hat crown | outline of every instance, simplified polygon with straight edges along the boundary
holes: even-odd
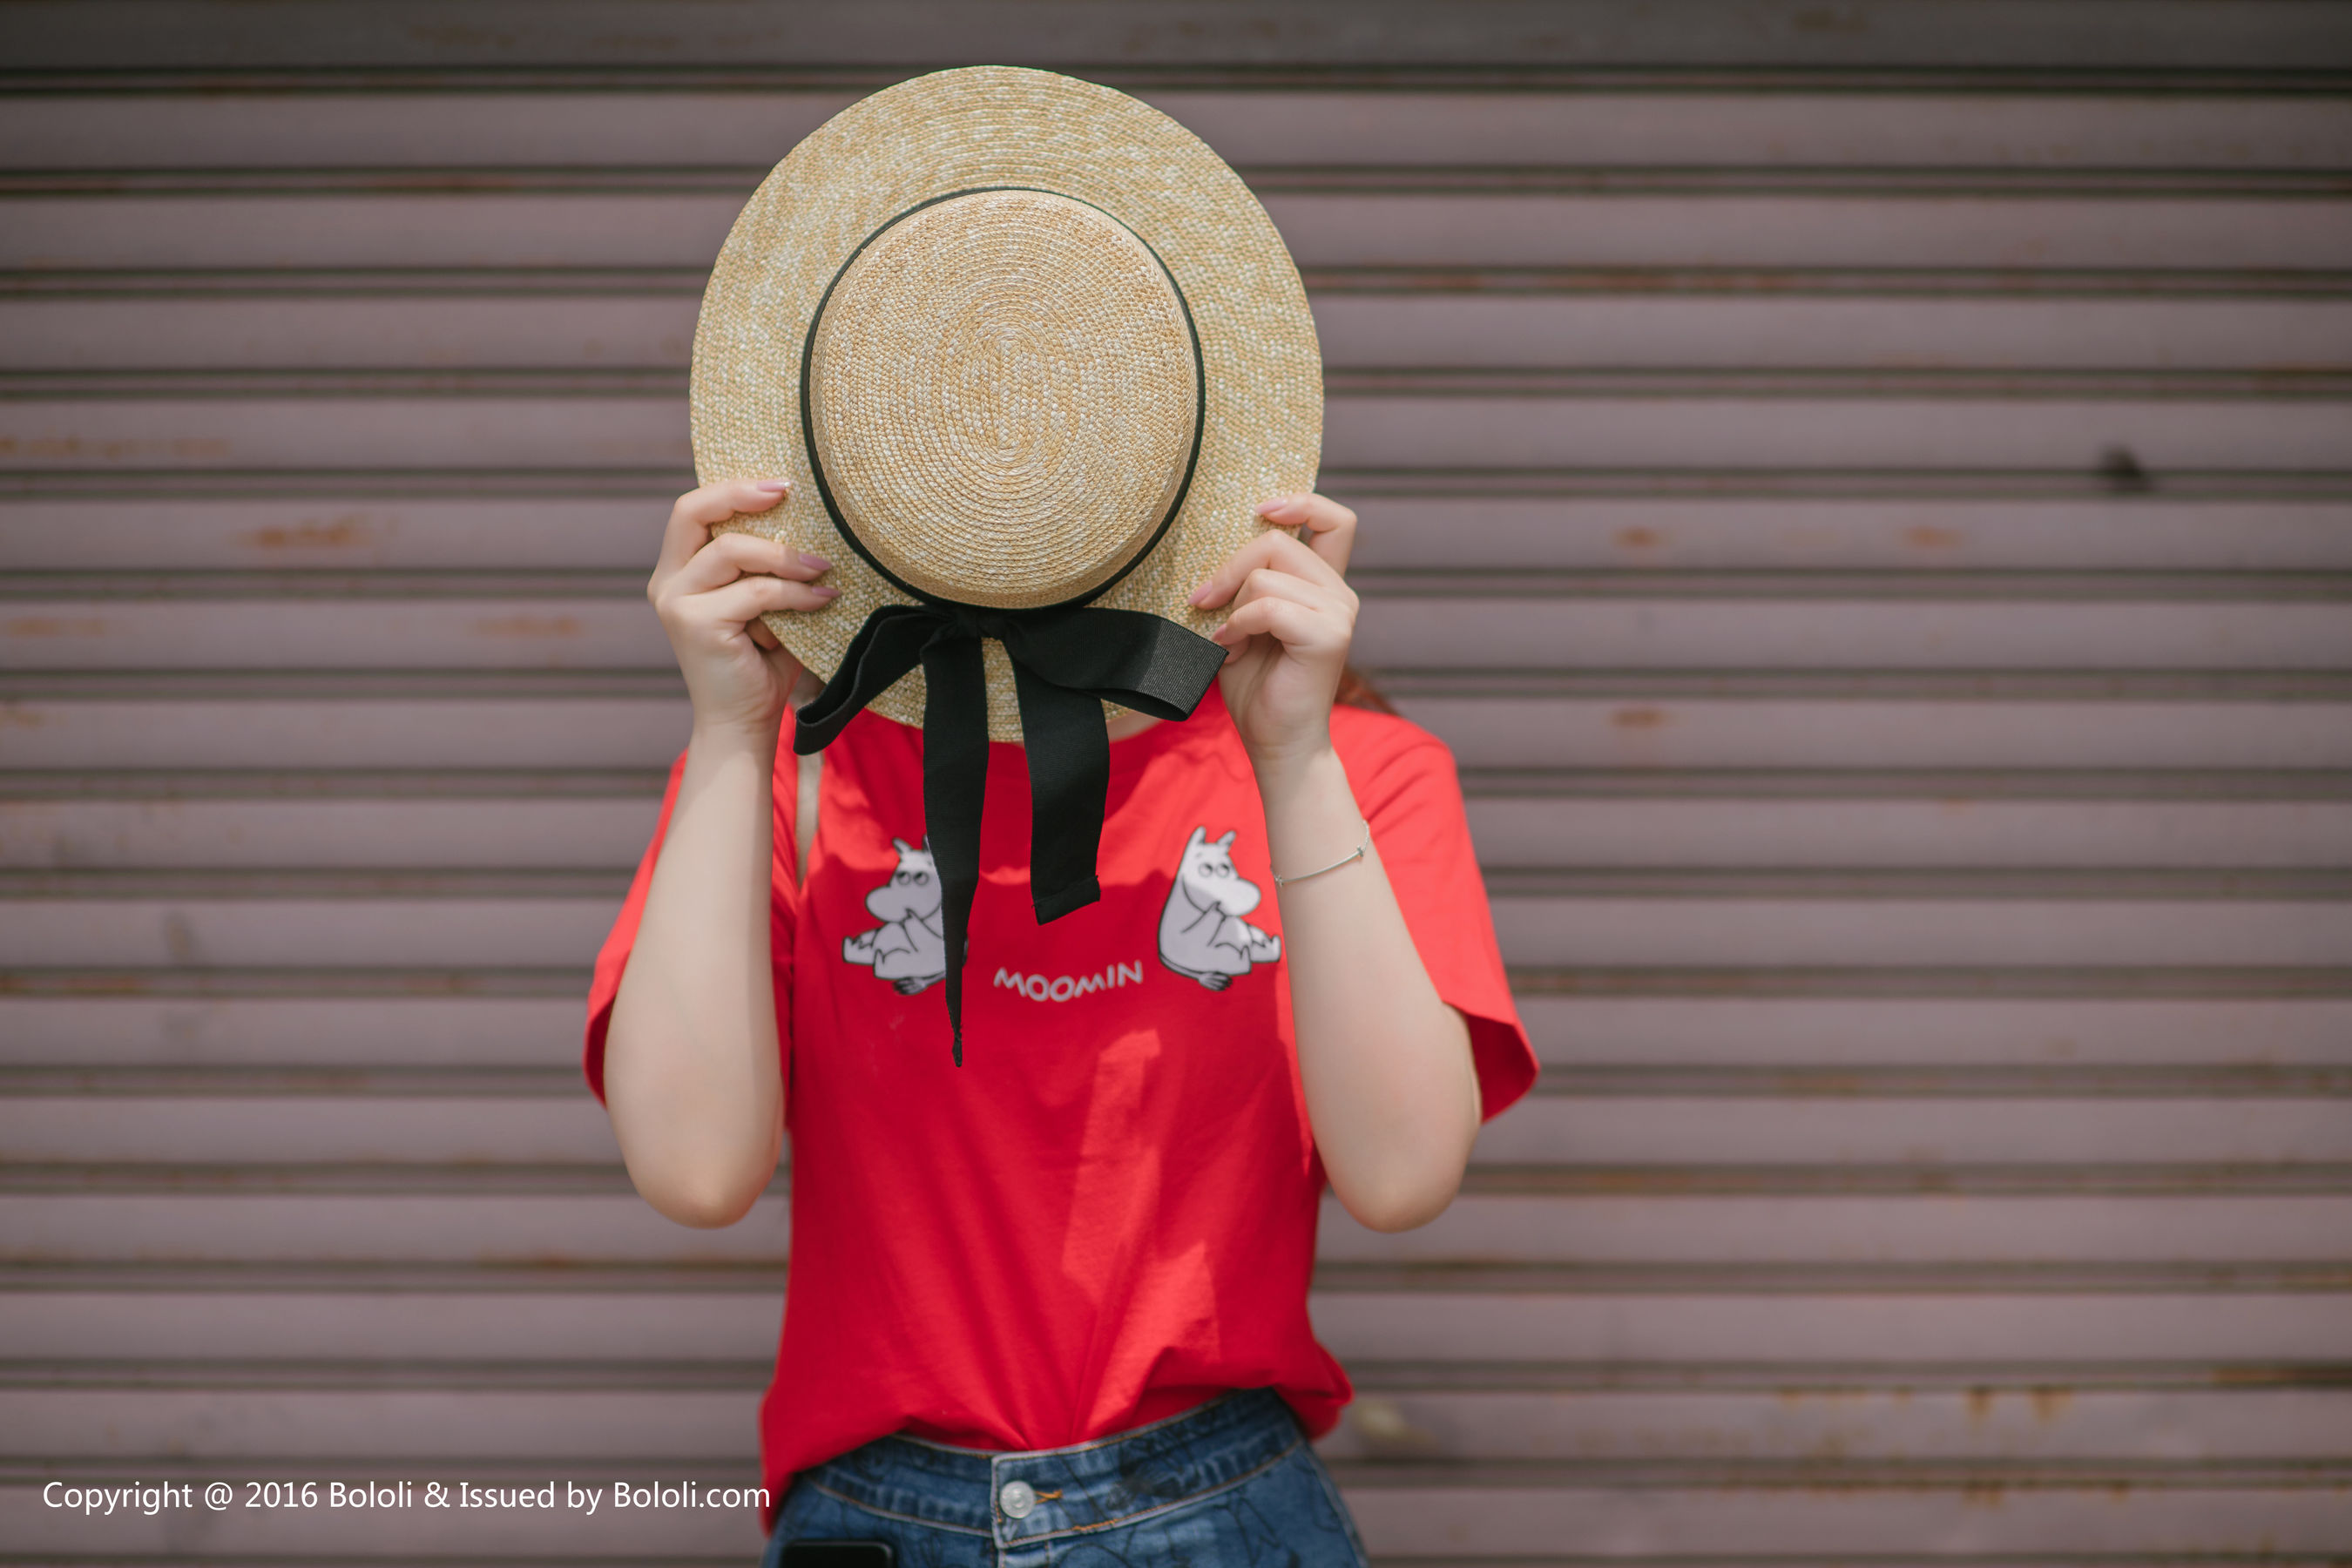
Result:
[[[1202,395],[1197,345],[1182,296],[1151,247],[1103,209],[1050,191],[997,188],[951,194],[897,216],[870,236],[836,277],[810,336],[805,392],[814,466],[843,524],[876,563],[921,594],[1006,610],[1058,604],[1100,588],[1150,547],[1181,493],[1193,462]]]

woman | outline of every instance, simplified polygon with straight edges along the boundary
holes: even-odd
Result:
[[[904,1563],[996,1563],[996,1551],[1052,1544],[1054,1560],[1360,1563],[1353,1525],[1303,1435],[1328,1431],[1349,1394],[1346,1377],[1308,1330],[1306,1304],[1322,1185],[1368,1227],[1397,1232],[1434,1219],[1456,1194],[1479,1122],[1526,1091],[1536,1067],[1508,996],[1446,752],[1403,720],[1336,705],[1358,605],[1344,579],[1357,519],[1320,495],[1284,496],[1258,508],[1270,523],[1192,593],[1194,606],[1227,610],[1217,687],[1188,722],[1117,718],[1097,903],[1041,927],[1027,908],[1022,748],[995,743],[964,1005],[970,1058],[950,1066],[939,998],[938,892],[920,830],[921,731],[865,712],[827,753],[815,823],[803,823],[797,771],[778,736],[802,668],[757,617],[823,607],[828,562],[718,525],[780,504],[782,480],[709,484],[677,503],[649,588],[692,695],[693,731],[635,888],[597,969],[586,1057],[638,1192],[680,1224],[725,1226],[750,1211],[792,1133],[793,1258],[777,1377],[761,1411],[766,1475],[783,1495],[770,1560],[793,1540],[889,1541]]]

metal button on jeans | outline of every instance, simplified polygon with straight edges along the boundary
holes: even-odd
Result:
[[[1016,1479],[1004,1485],[999,1494],[1000,1506],[1006,1516],[1016,1521],[1024,1519],[1034,1510],[1037,1500],[1036,1493],[1029,1483]]]

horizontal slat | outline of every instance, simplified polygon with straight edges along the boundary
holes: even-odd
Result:
[[[1652,968],[1916,968],[2213,965],[2306,967],[2352,964],[2352,906],[2335,902],[2236,899],[1696,896],[1500,897],[1492,901],[1505,960],[1515,964]],[[15,965],[31,969],[394,968],[525,968],[585,964],[603,940],[618,901],[618,889],[566,899],[517,896],[433,897],[393,892],[374,897],[25,897],[0,901],[0,942]]]
[[[1552,767],[2240,767],[2306,768],[2352,765],[2352,715],[2328,704],[2053,701],[2039,703],[1663,700],[1617,702],[1498,697],[1401,699],[1400,710],[1444,738],[1463,765]]]
[[[2072,300],[1568,297],[1327,294],[1312,301],[1328,366],[1765,368],[1794,367],[1884,370],[2129,368],[2197,370],[2323,368],[2352,357],[2352,306],[2314,300]],[[203,330],[201,321],[184,322],[177,331]],[[65,361],[77,369],[105,360]]]
[[[1788,1387],[1759,1392],[1420,1390],[1387,1394],[1376,1373],[1360,1383],[1359,1404],[1319,1447],[1330,1459],[1433,1458],[1625,1460],[2144,1460],[2170,1465],[2215,1460],[2334,1460],[2352,1438],[2352,1396],[2338,1391],[2074,1387],[2063,1384],[1965,1390]],[[320,1377],[321,1387],[19,1387],[0,1392],[0,1455],[51,1460],[179,1452],[206,1458],[453,1459],[460,1457],[549,1463],[569,1458],[740,1460],[759,1390],[626,1390],[600,1388],[588,1372],[574,1389],[439,1386],[394,1387]]]
[[[2314,402],[2085,401],[1969,397],[1930,400],[1888,395],[1846,401],[1790,396],[1757,399],[1458,397],[1334,397],[1328,403],[1324,458],[1330,465],[1399,468],[1529,468],[1802,469],[1971,469],[2093,470],[2114,447],[2126,447],[2149,469],[2334,469],[2352,447],[2352,405]]]
[[[2325,668],[2352,664],[2352,616],[2342,604],[1873,603],[1810,598],[1780,602],[1719,599],[1454,596],[1424,598],[1384,595],[1361,612],[1355,651],[1367,665],[1412,668]],[[677,661],[659,622],[638,593],[625,598],[440,599],[0,600],[0,666],[21,670],[152,668],[161,648],[189,668],[672,668]]]
[[[681,697],[581,700],[210,701],[199,700],[102,702],[21,700],[0,705],[0,725],[9,735],[8,755],[16,766],[100,768],[371,766],[667,767],[686,742],[691,710]]]
[[[2318,1291],[2019,1292],[1990,1283],[1956,1293],[1775,1290],[1743,1292],[1318,1289],[1310,1302],[1319,1338],[1345,1361],[1570,1361],[1630,1369],[1667,1364],[1840,1368],[1893,1363],[1936,1365],[1957,1373],[2033,1362],[2095,1366],[2172,1362],[2333,1364],[2342,1357],[2345,1296]],[[542,1289],[454,1290],[373,1274],[350,1287],[177,1289],[166,1281],[125,1280],[116,1289],[22,1289],[9,1297],[10,1353],[19,1359],[100,1363],[169,1359],[298,1362],[320,1359],[469,1361],[508,1364],[772,1363],[782,1313],[782,1283],[762,1277],[738,1289],[704,1289],[655,1274],[624,1290],[566,1284],[564,1270],[547,1269]]]
[[[320,1391],[231,1387],[196,1391],[148,1387],[132,1390],[17,1389],[0,1392],[0,1456],[35,1459],[182,1454],[218,1462],[240,1458],[444,1461],[475,1457],[550,1466],[570,1458],[627,1460],[651,1457],[740,1466],[756,1423],[759,1389],[641,1392],[597,1388],[591,1382],[576,1391],[470,1390],[459,1387],[391,1390],[363,1386]]]
[[[11,1067],[229,1066],[576,1068],[584,1007],[583,998],[410,997],[151,1000],[123,997],[60,999],[0,996],[0,1062]]]
[[[1370,665],[1422,668],[1454,666],[1759,668],[1779,665],[1814,668],[2331,668],[2352,662],[2352,614],[2336,605],[2160,605],[1942,603],[1858,603],[1813,598],[1779,602],[1654,599],[1420,598],[1385,595],[1365,605],[1359,620],[1355,652]],[[61,662],[84,639],[59,637]],[[62,606],[41,614],[65,617],[83,611]],[[91,605],[87,618],[103,622],[106,612]]]
[[[1752,1195],[1465,1194],[1431,1226],[1391,1236],[1361,1229],[1328,1200],[1318,1250],[1325,1262],[1801,1268],[1937,1265],[1961,1272],[1990,1267],[2341,1265],[2352,1233],[2352,1195],[2067,1196],[1992,1194],[1824,1195],[1786,1192]],[[0,1193],[0,1256],[15,1263],[163,1261],[239,1264],[339,1262],[502,1263],[555,1266],[782,1262],[786,1246],[786,1205],[772,1197],[748,1219],[722,1231],[685,1228],[659,1216],[614,1172],[593,1173],[594,1195],[498,1189],[478,1175],[467,1191],[284,1195],[268,1192],[266,1170],[246,1180],[249,1193],[204,1192],[217,1182],[181,1177],[182,1193]]]
[[[306,800],[0,802],[0,867],[220,866],[314,868],[340,866],[634,868],[654,828],[658,797],[642,795],[609,799]]]
[[[1769,369],[2337,371],[2352,361],[2352,304],[2337,299],[2141,299],[1713,297],[1347,294],[1312,296],[1318,340],[1327,367]],[[699,304],[693,293],[534,297],[366,294],[347,298],[278,296],[0,299],[0,371],[557,368],[685,367]]]
[[[2118,1164],[2159,1185],[2168,1166],[2192,1166],[2172,1181],[2182,1187],[2215,1179],[2203,1168],[2231,1164],[2243,1175],[2311,1161],[2352,1165],[2352,1116],[2329,1099],[1909,1099],[1847,1093],[1811,1099],[1794,1085],[1780,1098],[1539,1095],[1484,1130],[1475,1158],[1570,1173],[1593,1170],[1732,1167],[1765,1173],[1773,1166],[1886,1166],[1904,1171],[2023,1164],[2061,1184],[2067,1170]],[[241,1099],[234,1086],[173,1096],[47,1094],[0,1099],[0,1156],[10,1162],[106,1162],[131,1165],[397,1163],[476,1165],[614,1164],[618,1152],[603,1111],[575,1081],[554,1097],[404,1096],[396,1086],[356,1098],[328,1091]]]
[[[2080,268],[2311,268],[2317,258],[2342,255],[2352,223],[2352,204],[2131,198],[2035,200],[1950,196],[1940,199],[1742,195],[1510,196],[1488,195],[1363,196],[1276,194],[1265,203],[1301,265],[1748,268],[1990,268],[2036,271]]]
[[[267,1164],[278,1163],[452,1164],[468,1168],[567,1164],[617,1167],[619,1155],[611,1125],[583,1083],[561,1098],[373,1095],[360,1100],[312,1095],[257,1100],[200,1095],[79,1099],[58,1096],[0,1098],[0,1158],[9,1162],[110,1162],[141,1164]],[[2270,1158],[2295,1157],[2285,1150]]]
[[[1947,1165],[2132,1166],[2160,1178],[2162,1167],[2177,1163],[2231,1164],[2248,1171],[2305,1161],[2352,1162],[2352,1119],[2341,1102],[2319,1098],[2265,1100],[1901,1099],[1832,1093],[1811,1099],[1793,1088],[1784,1097],[1764,1098],[1538,1095],[1486,1126],[1477,1142],[1477,1159],[1550,1167],[1871,1166],[1928,1168]],[[112,1101],[87,1101],[82,1113],[96,1121]],[[54,1116],[57,1106],[27,1108],[26,1120]],[[293,1120],[302,1113],[281,1109],[273,1120]]]
[[[1519,1010],[1545,1061],[1565,1065],[1604,1068],[1905,1065],[1980,1067],[2053,1065],[2328,1065],[2352,1061],[2352,1003],[2338,1000],[1940,999],[1935,1006],[1882,999],[1633,998],[1529,995],[1518,999]]]
[[[2066,96],[2042,92],[1964,97],[1929,93],[1753,94],[1728,85],[1702,93],[1216,92],[1144,87],[1140,95],[1239,163],[1821,167],[2330,169],[2352,163],[2352,130],[2342,103],[2326,98]],[[176,96],[93,93],[0,103],[0,167],[71,168],[764,164],[857,96],[854,91],[534,92],[529,115],[492,93]]]
[[[2352,803],[1990,800],[1958,797],[1920,800],[1473,798],[1468,817],[1483,860],[1496,866],[1759,868],[2218,867],[2303,868],[2352,864]],[[142,868],[463,867],[632,868],[655,825],[650,794],[605,799],[465,798],[61,800],[0,801],[0,868]]]
[[[617,895],[568,899],[480,898],[476,899],[213,900],[0,900],[0,947],[16,965],[79,967],[227,966],[296,967],[524,967],[580,965],[592,960],[619,905]]]
[[[674,491],[648,490],[635,496],[563,494],[537,500],[478,496],[404,499],[358,493],[291,500],[250,495],[228,499],[155,499],[127,506],[119,500],[0,500],[0,563],[17,570],[422,569],[498,568],[650,570]],[[2288,522],[2298,537],[2334,533],[2336,530]]]
[[[1943,999],[1930,1008],[1911,1001],[1872,999],[1584,997],[1528,994],[1517,1005],[1546,1060],[1575,1068],[1935,1067],[2324,1067],[2352,1062],[2352,1002],[2338,1000]],[[546,999],[410,997],[183,999],[0,997],[0,1060],[12,1067],[447,1068],[577,1068],[582,1001],[569,995]]]
[[[1997,1264],[2071,1265],[2162,1262],[2213,1265],[2337,1260],[2352,1248],[2352,1196],[2093,1197],[1909,1194],[1898,1196],[1733,1195],[1622,1197],[1580,1192],[1568,1196],[1465,1194],[1437,1220],[1417,1230],[1385,1235],[1359,1227],[1328,1200],[1318,1248],[1322,1260],[1346,1262],[1777,1265]]]
[[[1323,380],[1326,398],[1400,397],[1528,399],[1929,398],[2136,401],[2341,400],[2352,387],[2352,371],[2339,366],[2269,370],[2085,367],[2012,370],[1995,367],[1667,367],[1571,365],[1327,366]],[[610,398],[683,395],[690,377],[675,367],[555,367],[156,370],[33,370],[0,374],[0,398],[101,399],[331,398],[413,396]],[[2144,477],[2102,469],[2102,482],[2108,490],[2137,494],[2153,487]]]
[[[574,1361],[620,1366],[669,1363],[772,1365],[782,1310],[781,1281],[761,1276],[754,1288],[708,1289],[656,1275],[623,1290],[475,1290],[247,1289],[184,1290],[132,1280],[122,1289],[19,1290],[6,1300],[13,1356],[100,1363],[157,1358],[292,1363],[319,1359],[415,1360],[526,1366]],[[560,1285],[561,1271],[550,1268],[548,1283]]]
[[[1320,1448],[1328,1458],[1558,1458],[1593,1461],[1796,1459],[1826,1466],[1843,1461],[2138,1458],[2163,1463],[2302,1457],[2325,1461],[2339,1458],[2352,1436],[2352,1394],[2336,1390],[2108,1389],[2056,1384],[1966,1390],[1904,1387],[1783,1388],[1748,1393],[1579,1389],[1572,1392],[1409,1388],[1389,1393],[1377,1368],[1359,1373],[1360,1401]],[[241,1416],[248,1403],[258,1407],[253,1421],[310,1419],[330,1433],[344,1425],[293,1395],[258,1393],[210,1398]],[[141,1425],[156,1418],[131,1414],[135,1395],[109,1394],[98,1407]],[[167,1413],[203,1397],[157,1392]],[[435,1395],[376,1395],[389,1405]],[[74,1426],[87,1430],[90,1415],[76,1409]]]
[[[685,402],[667,397],[598,396],[552,399],[417,397],[388,399],[174,401],[115,399],[53,403],[25,400],[0,404],[0,467],[68,471],[115,468],[467,468],[516,467],[560,470],[610,469],[688,473],[691,468]]]
[[[1800,866],[2264,866],[2312,868],[2352,862],[2352,804],[2302,802],[2138,802],[2011,801],[1955,798],[1911,801],[1673,800],[1478,798],[1469,802],[1469,820],[1482,859],[1495,865],[1795,867]],[[17,809],[0,805],[0,844],[8,842]]]
[[[202,83],[231,70],[381,88],[381,78],[448,89],[483,79],[505,89],[582,80],[601,87],[687,83],[737,89],[812,79],[863,87],[938,59],[1011,58],[1085,74],[1237,82],[1488,81],[1533,71],[1536,83],[1576,87],[1651,74],[1701,83],[1864,78],[1916,86],[1922,71],[1975,85],[2063,75],[2108,83],[2149,72],[2169,87],[2180,73],[2281,73],[2298,84],[2342,55],[2350,28],[2329,11],[2288,0],[2206,0],[2168,6],[2160,26],[2127,0],[2078,0],[2055,16],[2033,0],[1989,0],[1956,12],[1937,5],[1903,5],[1873,14],[1869,27],[1825,26],[1801,0],[1691,0],[1670,16],[1625,11],[1594,0],[1500,0],[1457,16],[1435,16],[1410,0],[1366,0],[1342,23],[1313,5],[1278,5],[1243,14],[1193,0],[1140,0],[1108,15],[1085,5],[1044,9],[1006,0],[882,0],[784,18],[748,17],[732,3],[671,4],[652,11],[635,0],[578,0],[555,17],[531,0],[407,0],[344,16],[260,16],[153,0],[89,17],[74,5],[45,6],[26,22],[15,58],[21,71],[86,79],[127,72],[151,85]]]
[[[2352,907],[2327,903],[1997,899],[1971,900],[1885,900],[1536,898],[1492,900],[1503,955],[1513,963],[1645,967],[1696,964],[1726,967],[2011,965],[2058,968],[2073,965],[2332,965],[2352,961]]]
[[[1994,501],[1817,496],[1793,500],[1704,496],[1673,499],[1397,495],[1345,476],[1326,485],[1360,514],[1358,564],[1374,569],[2021,570],[2059,572],[2352,569],[2352,506],[2343,500],[2188,500],[2162,494],[2068,500],[2032,497]],[[0,500],[0,566],[24,571],[587,569],[648,572],[671,494],[651,489],[641,496],[407,498],[356,493],[290,500],[265,496]]]
[[[690,354],[699,298],[687,295],[447,298],[16,299],[0,300],[0,369],[23,370],[442,367],[683,367]]]
[[[1635,1292],[1570,1295],[1473,1289],[1422,1292],[1320,1290],[1311,1302],[1318,1333],[1342,1359],[1463,1361],[1588,1360],[1612,1365],[1925,1363],[1951,1367],[2033,1360],[2088,1363],[2209,1359],[2331,1363],[2341,1357],[2344,1297],[2331,1294],[2173,1294],[2156,1289],[2114,1293],[2009,1295],[1989,1281],[1982,1289],[1954,1295],[1793,1291],[1764,1294],[1675,1295]],[[110,1321],[147,1327],[157,1315],[103,1298],[77,1298],[104,1306]],[[44,1342],[67,1336],[50,1325],[58,1311],[46,1298],[29,1297]],[[209,1308],[185,1338],[230,1337]],[[92,1336],[76,1330],[70,1342],[87,1345]]]
[[[2147,470],[2336,469],[2352,448],[2352,402],[1949,398],[1407,396],[1355,395],[1328,400],[1323,458],[1328,464],[1399,469],[1506,468],[2095,471],[2111,447],[2126,447]],[[0,402],[0,466],[36,471],[286,468],[686,472],[690,467],[684,399],[617,395],[585,397],[240,397],[212,400],[111,399]]]
[[[17,668],[152,668],[159,648],[192,668],[674,668],[677,661],[658,619],[640,594],[625,599],[257,601],[215,603],[0,601],[0,664]]]
[[[1360,514],[1360,563],[1395,571],[1414,567],[1784,569],[1811,570],[1986,568],[2063,571],[2324,569],[2352,562],[2352,510],[2340,501],[2192,500],[2154,495],[2068,501],[2030,497],[1997,501],[1816,497],[1788,500],[1739,498],[1634,499],[1392,496],[1344,479],[1329,487]],[[96,525],[105,534],[134,524],[125,519]]]
[[[2352,765],[2352,719],[2339,704],[2282,701],[1938,701],[1659,699],[1615,701],[1540,697],[1411,697],[1398,706],[1449,743],[1463,766],[1618,768],[2342,768]],[[0,705],[12,764],[26,768],[557,767],[667,768],[685,742],[689,714],[683,698],[568,698],[555,692],[542,698],[278,700],[21,698]]]
[[[622,1262],[633,1265],[782,1264],[789,1234],[784,1203],[763,1202],[745,1219],[725,1229],[690,1229],[662,1217],[626,1186],[625,1178],[599,1173],[600,1184],[619,1189],[593,1196],[509,1192],[466,1194],[289,1196],[266,1195],[0,1194],[0,1256],[12,1262],[199,1260],[246,1263],[372,1262],[391,1259],[443,1264],[499,1262],[553,1268],[585,1263]]]
[[[1448,267],[2074,268],[2312,268],[2345,253],[2352,237],[2352,203],[2297,199],[1765,195],[1387,195],[1271,193],[1264,203],[1300,266]],[[707,268],[757,179],[747,174],[737,191],[663,195],[642,178],[601,194],[500,189],[455,194],[12,196],[0,234],[0,268],[49,270],[323,268]]]
[[[2221,1554],[2329,1553],[2344,1540],[2341,1494],[2331,1484],[2277,1491],[2252,1485],[2168,1488],[1983,1484],[1936,1489],[1895,1481],[1885,1486],[1754,1488],[1534,1484],[1451,1488],[1435,1481],[1424,1487],[1364,1486],[1346,1494],[1371,1551],[1441,1563],[1472,1562],[1493,1556],[1537,1562],[1571,1541],[1581,1550],[1559,1562],[1664,1560],[1697,1564],[1769,1561],[1750,1555],[1763,1542],[1778,1554],[1874,1563],[1916,1558],[1958,1563],[2094,1552],[2124,1561],[2180,1561],[2183,1550]]]
[[[503,195],[490,202],[468,195],[13,197],[5,203],[10,221],[0,229],[0,268],[46,270],[427,267],[708,268],[754,181],[745,181],[741,195]],[[178,239],[149,227],[156,224],[182,226]]]

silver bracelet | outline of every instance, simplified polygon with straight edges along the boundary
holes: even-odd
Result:
[[[1291,877],[1273,876],[1274,882],[1278,887],[1312,879],[1339,868],[1366,856],[1371,844],[1371,830],[1367,819],[1365,823],[1363,840],[1353,851],[1340,859],[1312,871]]]

